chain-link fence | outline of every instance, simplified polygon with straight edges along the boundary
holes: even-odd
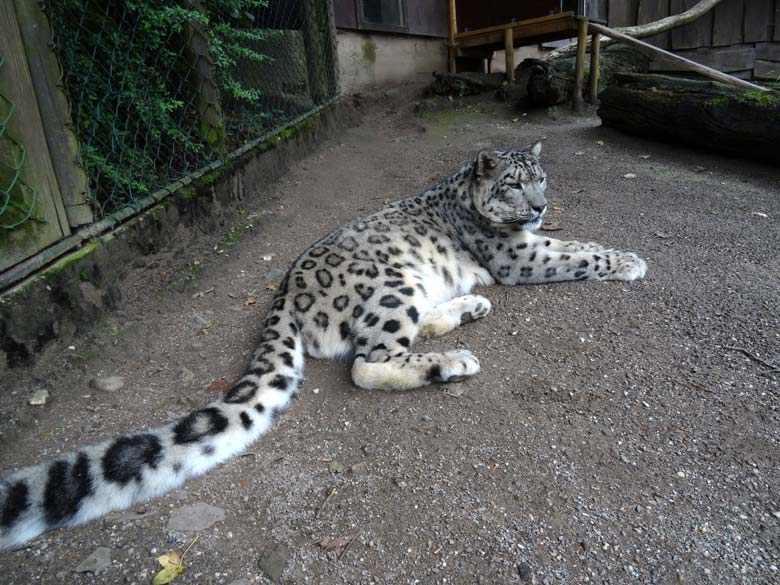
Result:
[[[25,184],[21,179],[21,172],[26,160],[26,148],[7,132],[7,128],[16,108],[15,103],[0,94],[0,229],[10,230],[24,223],[32,216],[36,200],[36,191]],[[3,67],[3,60],[0,56],[0,67]]]
[[[226,154],[326,103],[337,94],[336,54],[330,0],[43,0],[52,32],[52,44],[62,66],[64,88],[71,107],[70,115],[79,144],[80,163],[88,174],[97,219],[130,206],[136,207],[143,198],[225,157]]]

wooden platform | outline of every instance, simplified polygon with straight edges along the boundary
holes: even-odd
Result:
[[[578,37],[578,46],[575,73],[575,87],[573,99],[573,108],[577,111],[583,110],[582,90],[583,86],[586,43],[588,31],[588,17],[578,17],[572,11],[463,32],[457,32],[457,19],[454,0],[450,0],[450,41],[448,49],[449,57],[449,71],[455,73],[455,56],[475,56],[479,58],[489,58],[493,51],[505,50],[507,81],[514,82],[514,47],[534,45],[550,41]],[[593,47],[597,48],[591,53],[591,70],[589,92],[590,101],[596,103],[599,52],[598,33],[595,33]]]

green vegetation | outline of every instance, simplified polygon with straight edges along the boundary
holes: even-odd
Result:
[[[62,64],[64,85],[71,99],[73,120],[81,145],[81,162],[86,168],[96,206],[105,215],[132,204],[171,181],[200,167],[213,156],[203,138],[218,140],[219,136],[199,133],[190,68],[186,54],[193,23],[199,23],[207,33],[217,86],[222,97],[236,102],[253,103],[261,97],[257,88],[246,87],[236,75],[239,65],[269,59],[254,48],[276,32],[253,27],[254,13],[267,6],[267,0],[204,0],[188,3],[172,3],[165,0],[131,0],[118,4],[108,0],[46,0],[45,5],[54,35],[53,43]]]

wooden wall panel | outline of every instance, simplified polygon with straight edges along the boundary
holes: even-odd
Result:
[[[714,8],[713,23],[713,33],[712,46],[720,46],[736,44],[743,42],[744,0],[721,0],[723,1]]]
[[[637,23],[639,4],[639,0],[609,0],[608,11],[608,26],[613,27],[633,26]]]
[[[675,28],[671,30],[671,38],[672,48],[676,50],[683,49],[689,49],[710,46],[712,43],[712,30],[713,16],[711,11],[691,23],[687,25]],[[696,4],[699,0],[671,0],[671,14],[679,14],[690,8]]]
[[[774,7],[774,0],[745,0],[744,41],[747,42],[759,42],[771,40],[771,36]]]
[[[640,0],[638,12],[638,24],[643,24],[657,20],[670,15],[670,0]],[[670,46],[670,36],[669,31],[643,39],[646,41],[661,48],[668,49]]]

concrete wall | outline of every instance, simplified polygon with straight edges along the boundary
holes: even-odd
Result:
[[[427,81],[432,79],[432,71],[446,71],[447,61],[447,53],[444,39],[398,35],[386,33],[373,33],[338,30],[337,35],[341,93],[352,93],[366,87],[390,82],[409,81]]]

